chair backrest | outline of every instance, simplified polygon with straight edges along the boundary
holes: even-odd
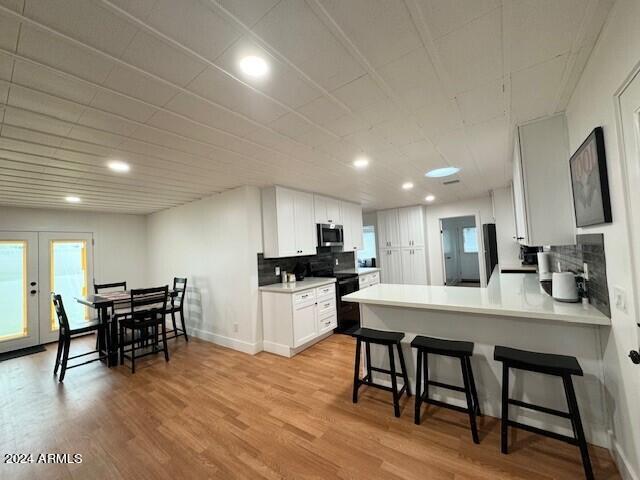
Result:
[[[130,292],[130,300],[131,298],[130,309],[131,313],[134,318],[149,317],[153,315],[164,315],[166,310],[168,293],[168,285],[162,287],[158,287],[139,289],[132,289]]]
[[[94,284],[94,290],[95,294],[99,294],[101,290],[102,291],[108,290],[119,291],[127,291],[127,286],[126,281],[118,282],[102,284]]]
[[[66,312],[64,308],[63,301],[61,295],[52,292],[51,294],[52,300],[59,325],[60,331],[62,334],[70,330],[68,319]]]
[[[172,304],[181,305],[183,304],[186,293],[187,283],[187,278],[174,277],[173,284],[173,290],[178,292],[178,295],[172,299]]]

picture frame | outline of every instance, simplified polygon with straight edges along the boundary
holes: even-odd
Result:
[[[569,160],[570,165],[571,179],[575,218],[577,227],[587,227],[612,222],[612,217],[603,131],[602,127],[596,127],[575,152]]]

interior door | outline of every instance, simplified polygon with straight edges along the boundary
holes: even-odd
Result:
[[[635,319],[628,317],[628,335],[623,336],[630,342],[626,347],[637,352],[640,348],[640,300],[637,296],[640,282],[640,73],[638,73],[625,89],[619,98],[622,129],[622,138],[624,146],[628,202],[629,213],[628,217],[632,240],[634,268],[634,274],[636,285],[636,292]],[[638,389],[640,392],[640,381],[636,380]],[[640,361],[637,356],[636,361]]]
[[[96,313],[75,301],[76,297],[86,295],[92,287],[93,281],[93,237],[91,233],[45,232],[39,232],[39,278],[40,288],[39,303],[40,343],[46,343],[56,341],[58,337],[58,322],[55,316],[50,296],[51,291],[62,295],[66,313],[72,323],[79,323],[87,320]]]
[[[36,232],[0,232],[0,353],[21,349],[39,344],[38,303],[38,238]]]
[[[442,252],[444,259],[445,281],[445,285],[454,285],[459,282],[460,278],[458,255],[457,229],[449,225],[444,221],[441,221],[441,232]]]

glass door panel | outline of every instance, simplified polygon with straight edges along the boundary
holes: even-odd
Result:
[[[32,346],[38,344],[38,326],[37,322],[38,314],[37,289],[37,234],[29,232],[0,232],[0,352],[4,352]]]
[[[58,333],[58,323],[50,297],[50,291],[61,295],[70,322],[77,323],[88,320],[93,312],[77,302],[76,298],[87,295],[93,278],[92,262],[92,233],[40,232],[39,237],[40,261],[40,274],[42,291],[48,294],[41,296],[40,307],[41,343],[56,341]]]

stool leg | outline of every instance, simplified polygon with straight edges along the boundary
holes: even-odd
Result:
[[[397,346],[398,354],[404,382],[406,395],[409,397],[411,396],[411,391],[410,384],[408,379],[408,375],[405,362],[401,343],[398,343]]]
[[[429,399],[429,377],[428,356],[428,352],[426,351],[424,352],[423,361],[423,376],[424,390],[423,399],[425,400]]]
[[[361,340],[359,337],[357,340],[356,346],[355,361],[354,376],[353,395],[352,399],[353,403],[357,403],[358,397],[357,399],[358,389],[360,385],[360,380],[359,376],[360,372],[360,367],[361,345]]]
[[[371,357],[370,344],[369,342],[365,342],[365,353],[366,361],[367,377],[368,381],[372,382],[373,380],[372,376],[371,363]]]
[[[420,424],[420,415],[422,399],[421,394],[422,368],[422,360],[423,354],[422,349],[418,348],[417,352],[416,373],[416,381],[415,402],[414,424],[418,425]]]
[[[468,371],[470,380],[472,399],[473,398],[475,406],[475,412],[477,416],[482,416],[479,403],[478,396],[475,383],[474,376],[469,356],[466,358],[467,367]]]
[[[507,364],[503,362],[502,389],[502,406],[501,429],[501,451],[504,455],[508,453],[508,405],[509,381],[509,368]]]
[[[472,436],[474,443],[479,444],[479,439],[477,429],[476,420],[476,416],[474,402],[472,397],[469,374],[467,363],[465,358],[461,356],[460,361],[463,378],[466,399],[467,401],[467,408],[472,432]]]
[[[572,423],[580,451],[586,479],[589,480],[593,480],[594,478],[592,467],[590,460],[587,444],[580,417],[579,408],[577,402],[571,376],[569,375],[563,375],[563,381]]]
[[[400,417],[399,398],[397,383],[393,345],[388,345],[388,350],[389,354],[391,378],[393,398],[394,408],[394,413],[396,417]]]

